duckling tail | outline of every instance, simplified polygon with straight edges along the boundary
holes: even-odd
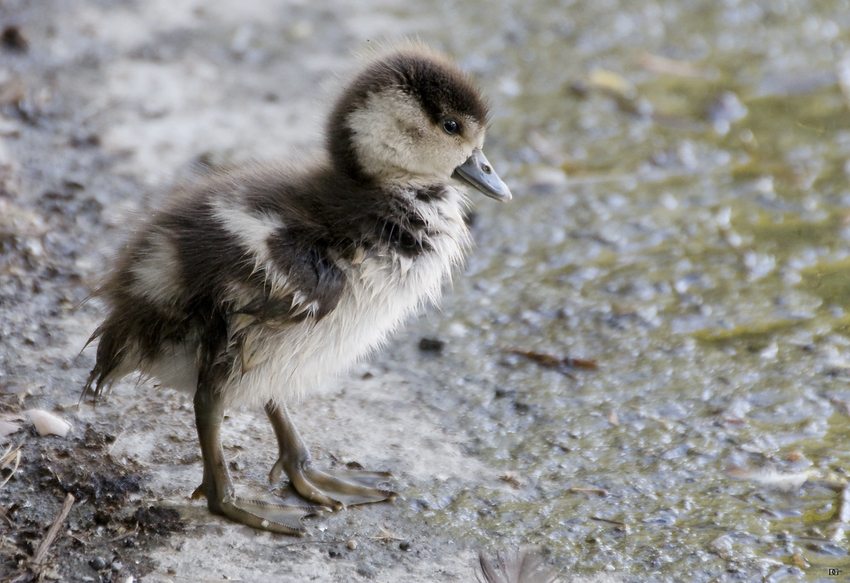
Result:
[[[114,374],[124,360],[126,340],[117,333],[117,328],[110,319],[97,328],[86,343],[86,347],[95,339],[99,338],[95,365],[89,375],[80,396],[80,402],[90,395],[95,403],[105,390],[115,380]]]

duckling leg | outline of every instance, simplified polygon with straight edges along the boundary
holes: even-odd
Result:
[[[285,472],[296,491],[305,498],[311,501],[339,511],[347,506],[391,500],[395,498],[395,493],[378,487],[392,479],[392,474],[385,472],[375,472],[352,470],[331,470],[324,472],[313,468],[310,454],[304,442],[297,431],[286,407],[269,401],[264,407],[274,430],[278,441],[280,456],[269,475],[270,482],[274,484],[280,479],[281,473]]]
[[[193,498],[206,497],[210,511],[251,527],[289,535],[302,535],[306,532],[301,522],[302,517],[315,513],[316,508],[281,504],[260,500],[249,500],[236,497],[221,445],[220,431],[224,410],[221,393],[214,384],[201,382],[194,398],[196,422],[204,465],[204,475],[202,484],[194,491]]]

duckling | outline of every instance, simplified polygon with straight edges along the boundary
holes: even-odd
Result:
[[[82,393],[96,398],[116,381],[133,372],[193,395],[195,419],[203,460],[203,479],[194,497],[205,497],[210,511],[249,526],[279,533],[304,534],[301,519],[315,509],[236,497],[220,441],[220,429],[225,409],[234,405],[263,406],[278,440],[279,456],[269,475],[273,485],[285,474],[298,494],[313,504],[331,509],[391,499],[396,495],[386,487],[390,473],[317,469],[290,416],[287,405],[374,351],[409,315],[440,298],[442,285],[470,248],[470,236],[464,221],[467,185],[499,201],[510,201],[511,193],[482,152],[489,110],[473,83],[446,57],[420,44],[408,44],[372,59],[342,93],[327,119],[325,155],[307,167],[256,164],[207,176],[197,184],[182,187],[138,231],[120,253],[115,266],[97,292],[109,311],[88,342],[98,339],[96,361]]]

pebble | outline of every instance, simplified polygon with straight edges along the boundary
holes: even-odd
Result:
[[[106,568],[108,564],[104,558],[98,556],[91,559],[88,563],[90,567],[97,571],[100,571]]]
[[[425,352],[437,353],[441,353],[445,345],[445,341],[438,339],[424,337],[420,339],[418,346],[419,350]]]

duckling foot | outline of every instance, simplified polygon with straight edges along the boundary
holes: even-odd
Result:
[[[396,493],[383,487],[394,477],[388,472],[374,472],[358,470],[338,469],[323,471],[312,468],[309,459],[289,464],[286,459],[280,458],[269,474],[270,483],[278,483],[282,472],[286,473],[295,491],[303,497],[315,503],[337,510],[342,510],[349,506],[396,499]]]
[[[316,514],[322,510],[318,507],[289,504],[259,499],[247,499],[228,495],[218,499],[208,496],[208,506],[211,512],[221,515],[234,521],[251,527],[281,534],[302,536],[307,532],[301,521],[304,517]],[[193,498],[197,499],[207,496],[204,492],[205,488],[201,484],[193,494]]]
[[[340,510],[352,505],[371,503],[395,499],[397,494],[383,487],[394,477],[390,473],[343,469],[321,471],[313,468],[309,451],[298,433],[286,408],[269,402],[265,408],[278,440],[280,456],[269,475],[272,485],[278,482],[282,473],[286,474],[296,492],[307,500],[336,510]]]
[[[303,535],[306,531],[300,520],[304,517],[316,513],[319,509],[315,507],[290,505],[272,500],[246,499],[234,496],[234,488],[226,463],[220,440],[220,430],[224,411],[221,392],[216,389],[216,384],[209,381],[209,377],[203,374],[194,398],[196,421],[204,467],[203,483],[193,492],[193,498],[198,499],[205,496],[210,511],[239,523],[255,528],[288,535]]]

